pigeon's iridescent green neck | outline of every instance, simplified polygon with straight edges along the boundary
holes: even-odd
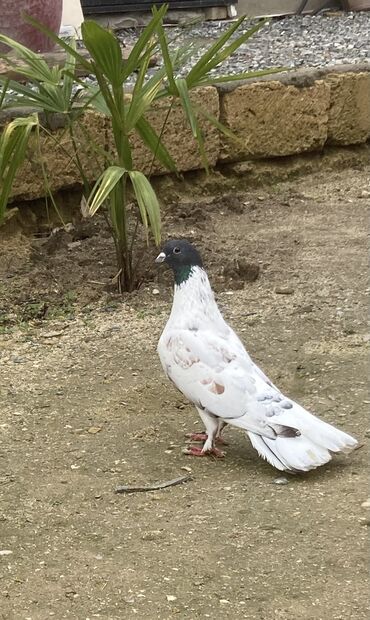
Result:
[[[190,265],[182,265],[175,269],[174,268],[174,273],[175,281],[176,285],[180,285],[187,281],[192,273],[193,267]]]

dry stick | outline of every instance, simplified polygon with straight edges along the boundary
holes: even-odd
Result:
[[[192,480],[192,476],[189,475],[184,476],[160,483],[155,484],[146,486],[120,486],[115,489],[115,493],[126,493],[145,492],[159,490],[172,486],[178,485],[186,482]]]

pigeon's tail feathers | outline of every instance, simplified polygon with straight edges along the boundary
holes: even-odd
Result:
[[[251,442],[253,447],[257,450],[258,454],[269,463],[276,468],[282,471],[291,470],[287,462],[281,459],[277,454],[274,447],[270,448],[267,442],[267,439],[260,435],[258,435],[252,432],[248,432],[246,433],[249,438]]]
[[[332,453],[349,452],[359,444],[356,439],[313,415],[294,402],[293,408],[279,417],[279,423],[299,429],[300,435],[292,436],[283,436],[279,435],[274,439],[258,435],[252,432],[247,433],[253,446],[261,456],[277,469],[295,472],[300,471],[308,471],[324,464],[331,460]]]
[[[331,460],[331,453],[327,449],[317,445],[307,438],[302,436],[291,438],[281,437],[279,436],[275,439],[267,438],[248,431],[248,435],[254,448],[258,451],[259,455],[279,470],[295,472],[302,471],[308,471],[326,463]]]

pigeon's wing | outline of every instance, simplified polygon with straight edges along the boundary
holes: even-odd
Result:
[[[278,407],[278,397],[282,403],[284,398],[252,361],[244,349],[232,338],[222,338],[207,330],[192,332],[188,330],[169,330],[160,344],[159,352],[165,372],[181,392],[196,405],[234,425],[271,437],[275,437],[278,431],[274,430],[273,416],[274,407]]]

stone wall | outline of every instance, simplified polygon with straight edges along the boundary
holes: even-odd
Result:
[[[323,70],[298,70],[216,88],[204,86],[191,94],[193,101],[217,118],[236,135],[236,140],[220,132],[206,119],[199,115],[210,167],[232,162],[260,160],[321,151],[327,145],[347,146],[365,143],[370,140],[370,64],[337,66]],[[62,119],[56,119],[52,135],[43,138],[40,154],[31,143],[28,158],[14,184],[12,196],[13,200],[33,199],[44,195],[43,167],[51,181],[51,189],[55,191],[76,186],[81,182],[80,174],[73,161],[71,141]],[[89,112],[83,116],[76,138],[83,167],[90,181],[96,179],[101,168],[101,154],[92,146],[95,142],[99,148],[112,151],[113,143],[107,120],[96,113]],[[176,103],[171,111],[164,135],[164,142],[176,162],[179,172],[202,169],[202,162],[181,107]],[[149,173],[152,158],[139,138],[134,138],[134,161],[137,168]],[[150,121],[159,132],[167,113],[170,101],[157,102],[150,113]],[[164,174],[164,169],[157,164],[152,171],[156,174]],[[0,124],[9,120],[9,112],[0,117]]]

